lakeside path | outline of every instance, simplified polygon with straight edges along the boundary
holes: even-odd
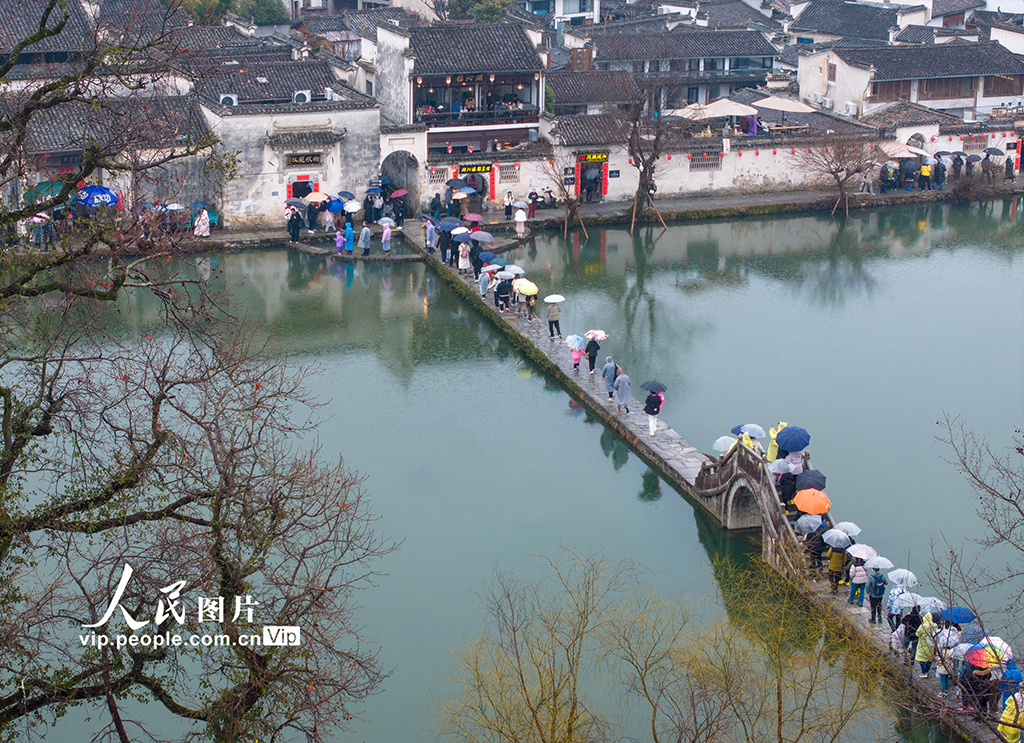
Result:
[[[808,191],[781,191],[735,194],[699,194],[657,199],[658,210],[667,222],[680,222],[751,215],[822,212],[830,212],[837,196],[829,189]],[[206,250],[231,250],[290,245],[283,221],[280,226],[233,230],[218,230],[203,242]],[[957,199],[952,190],[924,192],[897,191],[884,194],[870,195],[850,194],[850,210],[890,206],[904,206],[943,201],[952,201]],[[628,225],[632,201],[607,201],[580,205],[586,225],[607,224]],[[1016,183],[977,188],[973,195],[974,202],[1024,194],[1024,174]],[[537,210],[537,218],[528,222],[530,229],[546,228],[560,228],[564,210],[557,208]],[[488,231],[514,231],[514,222],[505,220],[502,209],[496,208],[483,214]],[[304,231],[298,243],[333,251],[333,236],[323,231],[310,235]],[[419,220],[407,219],[403,231],[418,242],[420,234]],[[642,216],[645,223],[657,222],[657,218],[652,212]],[[373,257],[382,259],[378,238],[374,245]],[[379,227],[375,232],[375,239],[379,234]]]
[[[412,247],[438,276],[448,284],[472,307],[495,326],[521,351],[557,381],[575,398],[594,413],[664,478],[673,483],[678,490],[698,505],[702,495],[692,486],[702,464],[712,460],[660,420],[654,438],[649,435],[648,423],[640,402],[634,398],[629,414],[616,412],[616,406],[608,401],[605,385],[598,366],[593,376],[589,375],[585,355],[578,375],[573,371],[570,353],[563,338],[549,339],[547,320],[541,316],[530,323],[523,314],[496,312],[491,293],[482,298],[472,274],[460,275],[417,247]],[[929,713],[922,723],[941,725],[961,739],[973,743],[987,743],[996,739],[985,726],[958,712],[959,703],[954,694],[945,699],[939,697],[939,683],[934,666],[928,678],[920,679],[917,664],[908,664],[891,650],[888,623],[872,624],[868,622],[869,608],[848,603],[849,586],[842,586],[836,595],[832,595],[829,582],[823,572],[817,575],[807,574],[793,584],[814,606],[842,623],[852,641],[870,649],[885,660],[890,680],[903,691],[910,703]],[[521,245],[517,240],[499,240],[492,245],[493,252],[505,252]],[[631,381],[638,390],[642,381],[639,377]],[[599,354],[598,360],[602,365],[605,354]]]

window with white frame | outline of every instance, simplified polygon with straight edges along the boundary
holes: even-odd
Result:
[[[429,183],[432,185],[440,185],[445,184],[448,179],[448,172],[447,168],[436,168],[429,173]]]
[[[505,165],[499,165],[499,183],[518,183],[520,179],[519,173],[521,168],[516,164],[509,164]]]

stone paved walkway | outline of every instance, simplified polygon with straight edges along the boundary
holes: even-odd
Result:
[[[634,397],[633,403],[628,406],[629,412],[617,412],[615,404],[609,403],[604,380],[599,371],[604,362],[604,354],[599,355],[594,375],[589,375],[586,355],[582,359],[579,373],[574,372],[569,350],[563,338],[550,339],[547,322],[543,317],[528,321],[525,315],[514,311],[497,315],[574,380],[582,392],[587,395],[591,407],[602,409],[625,425],[631,434],[644,444],[668,466],[674,469],[681,479],[692,486],[703,463],[709,461],[709,457],[699,451],[678,433],[660,420],[654,437],[650,436],[647,416],[643,411],[643,404]],[[477,294],[478,287],[472,273],[460,276],[446,266],[441,269],[453,274]],[[631,378],[632,388],[638,390],[645,380]],[[493,292],[483,299],[493,309]],[[505,250],[509,247],[499,243],[496,248]],[[538,299],[538,307],[543,312],[543,302]]]

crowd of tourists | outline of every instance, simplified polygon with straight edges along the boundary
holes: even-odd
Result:
[[[981,180],[988,185],[994,185],[999,173],[1003,175],[1002,183],[1015,183],[1016,177],[1014,158],[1011,154],[1001,163],[993,159],[993,153],[968,155],[959,152],[943,154],[938,157],[908,157],[887,161],[878,168],[876,177],[874,167],[866,171],[861,176],[860,192],[874,195],[874,184],[879,183],[881,193],[903,190],[910,192],[916,189],[921,191],[944,190],[948,180],[974,179],[980,173]],[[994,148],[994,152],[1002,152]]]

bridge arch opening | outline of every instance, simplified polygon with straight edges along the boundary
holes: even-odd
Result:
[[[729,529],[759,528],[762,522],[757,500],[754,493],[745,480],[736,481],[730,491],[726,506],[725,523]]]

